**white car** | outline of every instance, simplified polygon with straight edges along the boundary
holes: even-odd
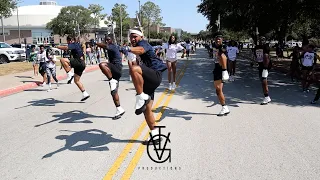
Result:
[[[24,50],[20,48],[14,48],[6,43],[2,42],[0,42],[0,63],[8,63],[12,61],[17,61],[26,60],[26,54]]]

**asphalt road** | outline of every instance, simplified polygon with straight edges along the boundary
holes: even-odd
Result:
[[[204,49],[200,49],[190,60],[179,60],[178,87],[175,93],[166,91],[167,83],[166,71],[163,76],[163,82],[157,91],[154,104],[154,110],[158,125],[167,126],[161,131],[165,135],[171,134],[166,148],[171,150],[171,162],[155,163],[148,155],[148,151],[153,159],[158,159],[153,146],[149,146],[149,151],[141,142],[148,137],[148,131],[142,115],[136,116],[134,112],[135,94],[133,85],[129,80],[128,70],[125,68],[119,91],[122,106],[127,110],[125,114],[120,120],[112,120],[115,110],[110,94],[108,83],[100,71],[84,74],[83,82],[91,97],[85,102],[80,102],[81,94],[75,85],[64,84],[58,89],[48,92],[43,88],[32,89],[0,99],[0,178],[6,180],[16,179],[31,180],[37,179],[64,180],[140,179],[241,179],[245,180],[270,179],[318,179],[320,175],[320,127],[319,106],[313,106],[309,104],[314,95],[314,91],[303,95],[299,86],[283,75],[270,71],[270,95],[273,102],[266,106],[259,105],[263,97],[256,69],[250,67],[246,60],[239,59],[236,81],[225,84],[224,90],[231,114],[224,117],[216,117],[222,107],[218,103],[213,86],[212,71],[213,67],[212,60],[208,59]],[[169,151],[163,151],[162,161],[169,155]],[[167,139],[163,137],[162,146]]]

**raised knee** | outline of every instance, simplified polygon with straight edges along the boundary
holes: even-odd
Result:
[[[137,65],[133,65],[131,69],[131,72],[136,73],[140,72],[141,68]]]
[[[104,62],[103,62],[99,64],[100,69],[104,67],[105,67],[106,63]]]

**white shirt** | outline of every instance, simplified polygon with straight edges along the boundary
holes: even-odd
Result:
[[[37,58],[38,62],[45,62],[46,60],[46,52],[45,51],[41,53],[40,50],[37,55]]]
[[[182,50],[184,49],[181,45],[180,43],[176,44],[167,45],[169,44],[167,43],[163,45],[163,49],[166,49],[167,50],[166,57],[169,59],[177,59],[177,52]]]
[[[228,58],[232,61],[234,61],[236,59],[237,55],[238,52],[239,54],[239,51],[237,47],[229,46],[227,48]]]
[[[315,58],[315,54],[312,52],[313,53],[307,52],[304,54],[303,63],[302,61],[303,66],[309,67],[313,66],[314,58]]]
[[[188,43],[190,44],[186,44],[186,50],[190,50],[192,46],[192,44]]]
[[[56,60],[56,56],[54,54],[52,60],[52,61],[46,57],[45,58],[47,63],[47,67],[49,68],[53,68],[56,67],[56,63],[55,65]]]

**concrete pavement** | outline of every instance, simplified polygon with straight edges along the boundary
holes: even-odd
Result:
[[[84,179],[190,179],[317,179],[320,174],[320,145],[319,141],[320,129],[319,106],[308,105],[315,93],[303,94],[298,86],[283,75],[275,72],[270,72],[270,95],[273,102],[266,106],[258,105],[263,97],[256,69],[250,68],[247,60],[239,60],[238,75],[236,81],[224,84],[224,90],[231,113],[225,117],[216,117],[221,108],[214,91],[212,74],[213,64],[203,49],[199,49],[197,54],[190,60],[181,60],[178,65],[179,69],[178,88],[174,94],[166,92],[167,82],[166,71],[163,75],[163,82],[157,91],[154,104],[155,117],[159,120],[158,125],[167,126],[162,132],[166,135],[170,132],[170,142],[167,147],[171,149],[171,162],[155,163],[149,157],[145,146],[140,145],[148,132],[142,115],[138,116],[134,114],[135,91],[133,85],[129,80],[128,72],[125,68],[119,91],[122,106],[126,109],[125,115],[120,120],[112,120],[115,110],[106,79],[99,71],[88,73],[83,76],[84,85],[91,96],[86,102],[80,102],[81,94],[75,85],[64,84],[58,89],[48,92],[43,88],[30,89],[20,93],[0,99],[0,163],[0,179]],[[150,151],[152,158],[156,155],[152,147]]]

